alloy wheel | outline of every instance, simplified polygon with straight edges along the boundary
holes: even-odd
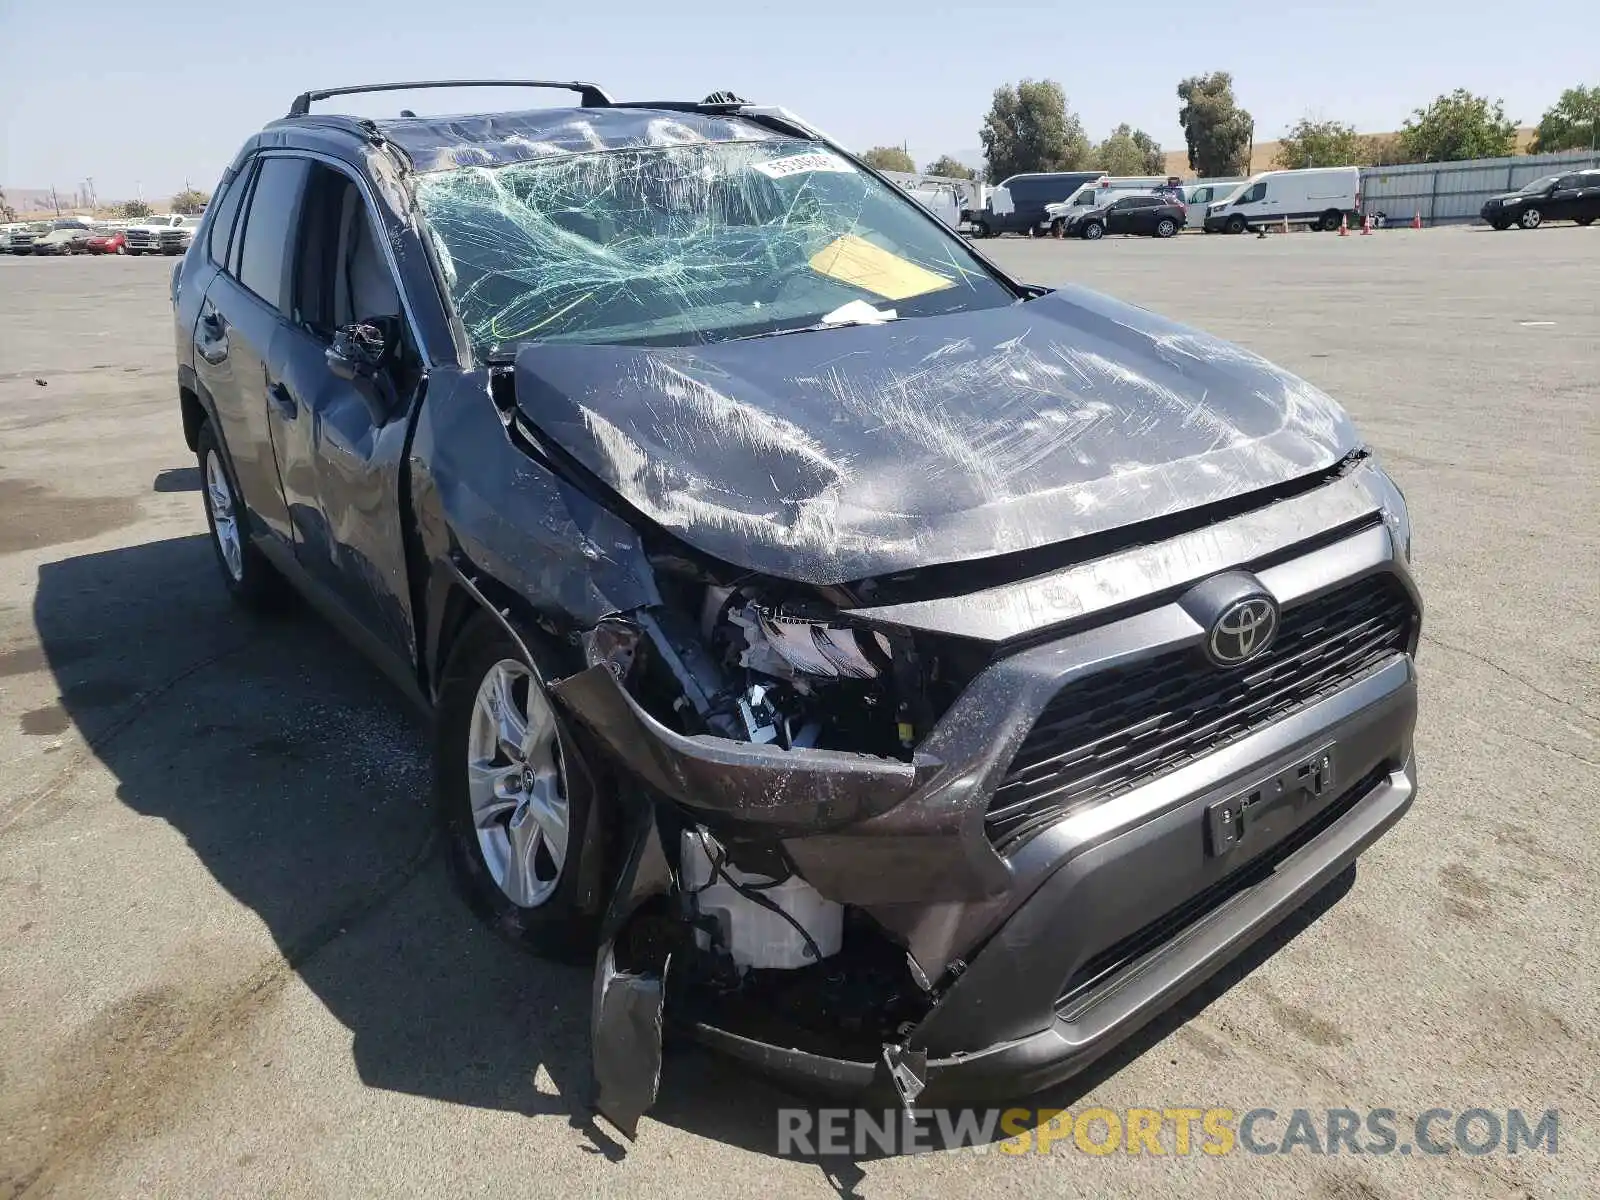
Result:
[[[230,483],[217,451],[213,449],[206,454],[205,475],[206,494],[216,541],[230,576],[236,583],[243,582],[243,555],[236,509]]]
[[[505,896],[520,908],[536,908],[548,902],[558,888],[567,852],[570,815],[559,752],[555,714],[533,672],[522,662],[504,658],[487,671],[476,693],[468,734],[467,770],[472,819],[484,865]]]

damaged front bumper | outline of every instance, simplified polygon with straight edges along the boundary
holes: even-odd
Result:
[[[1028,734],[1067,687],[1192,651],[1204,633],[1177,600],[999,657],[973,679],[907,762],[678,735],[651,718],[603,666],[555,684],[554,693],[632,775],[694,823],[778,841],[794,870],[823,897],[858,910],[906,952],[907,974],[923,992],[920,1015],[870,1053],[829,1054],[813,1040],[758,1032],[670,1005],[671,989],[653,990],[667,970],[663,955],[618,976],[614,944],[644,895],[670,895],[674,886],[656,825],[641,817],[634,834],[656,865],[648,887],[627,872],[606,928],[601,975],[629,980],[630,1002],[607,1004],[605,980],[597,980],[595,1049],[601,1113],[630,1133],[653,1094],[660,1058],[637,1053],[638,1001],[667,1004],[666,1019],[708,1045],[780,1077],[840,1092],[891,1086],[907,1105],[1034,1091],[1073,1074],[1237,955],[1330,881],[1403,814],[1414,796],[1415,642],[1421,607],[1389,528],[1376,523],[1259,571],[1257,577],[1290,615],[1338,591],[1382,586],[1407,605],[1405,644],[1200,752],[1130,777],[1130,787],[1036,818],[1024,836],[997,833],[994,808]],[[604,1083],[626,1057],[625,1083]],[[622,1014],[616,1034],[604,1025],[611,1010]]]

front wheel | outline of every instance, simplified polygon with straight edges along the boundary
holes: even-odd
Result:
[[[1104,237],[1105,229],[1104,224],[1096,220],[1083,223],[1080,236],[1085,240],[1099,240]]]
[[[1225,228],[1228,233],[1236,235],[1245,233],[1248,227],[1248,221],[1240,214],[1234,214],[1228,218]]]
[[[1540,209],[1531,207],[1523,211],[1519,219],[1519,223],[1523,229],[1528,230],[1536,229],[1542,225],[1543,218]]]
[[[143,252],[139,250],[129,249],[126,252],[128,256],[136,257],[141,255]]]
[[[1511,222],[1502,218],[1496,218],[1491,223],[1492,228],[1497,231],[1506,231],[1510,226]]]
[[[989,226],[984,222],[975,222],[973,227],[975,237],[979,239],[986,239],[992,236]]]
[[[1157,238],[1170,238],[1176,235],[1178,231],[1178,227],[1175,221],[1169,218],[1163,218],[1158,223],[1155,230]]]
[[[474,617],[459,637],[441,681],[434,759],[434,791],[457,882],[472,907],[500,933],[541,955],[577,962],[594,953],[595,921],[579,907],[580,865],[593,850],[588,788],[569,786],[577,751],[543,685],[543,676],[498,622],[485,614]]]

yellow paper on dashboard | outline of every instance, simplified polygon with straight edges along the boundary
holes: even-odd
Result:
[[[955,282],[852,234],[845,234],[827,245],[809,260],[810,268],[820,274],[862,289],[889,300],[902,300],[954,286]]]

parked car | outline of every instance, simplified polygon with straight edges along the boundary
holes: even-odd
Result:
[[[8,249],[12,254],[23,255],[31,253],[34,245],[39,239],[53,230],[50,222],[32,222],[23,225],[19,228],[14,227],[8,240]]]
[[[87,242],[92,235],[90,230],[82,226],[71,225],[55,229],[37,238],[32,244],[31,253],[37,256],[64,255],[87,253]]]
[[[1045,220],[1054,236],[1063,236],[1072,217],[1080,216],[1095,208],[1107,207],[1114,201],[1124,196],[1170,195],[1174,190],[1165,180],[1157,177],[1121,177],[1101,176],[1082,185],[1063,202],[1048,204],[1045,209]],[[1182,203],[1182,195],[1171,195],[1172,200]]]
[[[1097,241],[1106,234],[1134,234],[1169,238],[1184,230],[1187,217],[1186,207],[1166,196],[1148,195],[1124,195],[1103,206],[1088,209],[1067,217],[1063,234]]]
[[[182,216],[177,224],[158,230],[157,242],[160,252],[167,255],[183,254],[187,251],[202,220],[200,216]]]
[[[17,223],[10,223],[0,224],[0,253],[11,253],[13,236],[27,232],[28,228],[27,223]]]
[[[1489,199],[1482,207],[1480,216],[1496,230],[1505,230],[1515,223],[1526,229],[1536,228],[1550,220],[1572,220],[1583,227],[1591,224],[1600,214],[1600,169],[1590,169],[1542,177],[1534,180],[1517,191]]]
[[[1071,1074],[1161,1011],[1323,888],[1406,811],[1415,792],[1416,649],[1421,617],[1405,502],[1337,403],[1253,353],[1085,289],[1017,283],[921,206],[791,112],[736,101],[623,103],[575,82],[581,107],[380,121],[309,112],[314,102],[375,87],[306,93],[238,152],[172,281],[177,395],[223,587],[250,607],[301,590],[432,717],[435,803],[457,879],[474,908],[518,944],[593,964],[592,1048],[598,1110],[630,1135],[658,1090],[664,1022],[768,1072],[852,1090],[891,1085],[908,1106],[1035,1090]]]
[[[87,251],[92,254],[124,254],[126,250],[126,233],[121,230],[104,230],[91,235],[86,244]]]
[[[1328,231],[1337,230],[1343,221],[1360,219],[1360,170],[1354,166],[1261,172],[1235,187],[1225,198],[1210,205],[1202,226],[1206,232],[1242,233],[1263,225],[1298,224]]]
[[[129,225],[125,231],[125,247],[127,255],[136,256],[148,253],[161,253],[164,249],[164,240],[170,231],[181,227],[185,218],[177,213],[142,218]]]

